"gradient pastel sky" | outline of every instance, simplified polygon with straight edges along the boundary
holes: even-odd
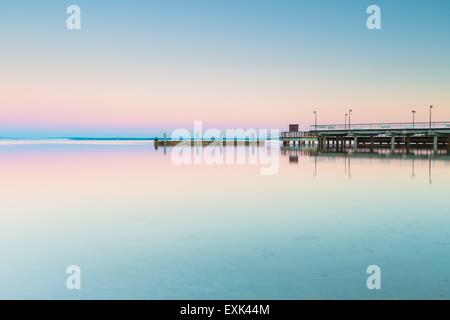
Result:
[[[56,1],[44,0],[7,0],[0,3],[0,137],[109,136],[151,136],[177,128],[192,128],[194,120],[202,120],[205,127],[230,128],[286,128],[288,123],[299,122],[304,129],[313,122],[313,109],[319,112],[319,123],[342,123],[349,105],[353,109],[352,122],[410,121],[412,108],[417,110],[417,121],[427,121],[429,104],[435,105],[435,120],[450,121],[450,1],[362,0],[155,0],[150,1],[130,0],[113,1],[91,0]],[[66,30],[66,7],[71,4],[80,5],[82,12],[82,31]],[[381,6],[383,30],[369,31],[366,27],[366,9],[371,3]]]

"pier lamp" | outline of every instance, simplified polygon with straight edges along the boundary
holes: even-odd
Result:
[[[314,119],[315,127],[315,131],[317,131],[317,111],[312,112],[314,113],[314,115],[315,121]]]
[[[348,115],[346,112],[345,117],[345,131],[347,128],[347,119]]]
[[[431,130],[432,127],[432,113],[433,105],[430,106],[429,117],[429,126]]]
[[[349,120],[348,121],[348,128],[350,131],[351,127],[351,114],[353,110],[351,109],[349,109],[348,116]]]
[[[415,128],[415,117],[416,111],[414,110],[412,110],[413,120],[413,128]]]

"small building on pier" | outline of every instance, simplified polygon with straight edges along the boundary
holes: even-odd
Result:
[[[311,145],[317,143],[318,141],[317,135],[314,134],[309,131],[299,131],[299,124],[290,124],[289,127],[289,131],[287,132],[281,132],[280,137],[281,140],[285,146],[290,145]]]

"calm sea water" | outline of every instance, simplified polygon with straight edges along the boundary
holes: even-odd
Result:
[[[280,150],[278,174],[263,176],[259,164],[197,165],[175,165],[170,150],[154,149],[152,142],[36,142],[1,143],[0,148],[0,238],[2,258],[0,266],[0,298],[115,299],[343,299],[450,298],[450,158],[424,155],[394,157],[352,154],[320,154]],[[78,264],[82,271],[82,291],[71,291],[66,288],[66,267]],[[368,291],[366,268],[370,265],[379,265],[382,271],[382,290]]]

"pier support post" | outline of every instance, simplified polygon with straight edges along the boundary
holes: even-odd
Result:
[[[408,153],[410,150],[410,146],[411,138],[412,137],[408,136],[406,138],[406,149]]]
[[[450,155],[450,136],[447,136],[447,154]]]
[[[391,151],[394,151],[395,149],[395,136],[392,136],[391,139]]]
[[[374,140],[375,140],[373,136],[371,136],[370,141],[370,147],[371,153],[373,151],[374,147]]]
[[[438,137],[436,134],[433,138],[433,147],[434,153],[438,153]]]
[[[356,135],[354,138],[354,145],[353,147],[356,151],[358,144],[358,138]]]

